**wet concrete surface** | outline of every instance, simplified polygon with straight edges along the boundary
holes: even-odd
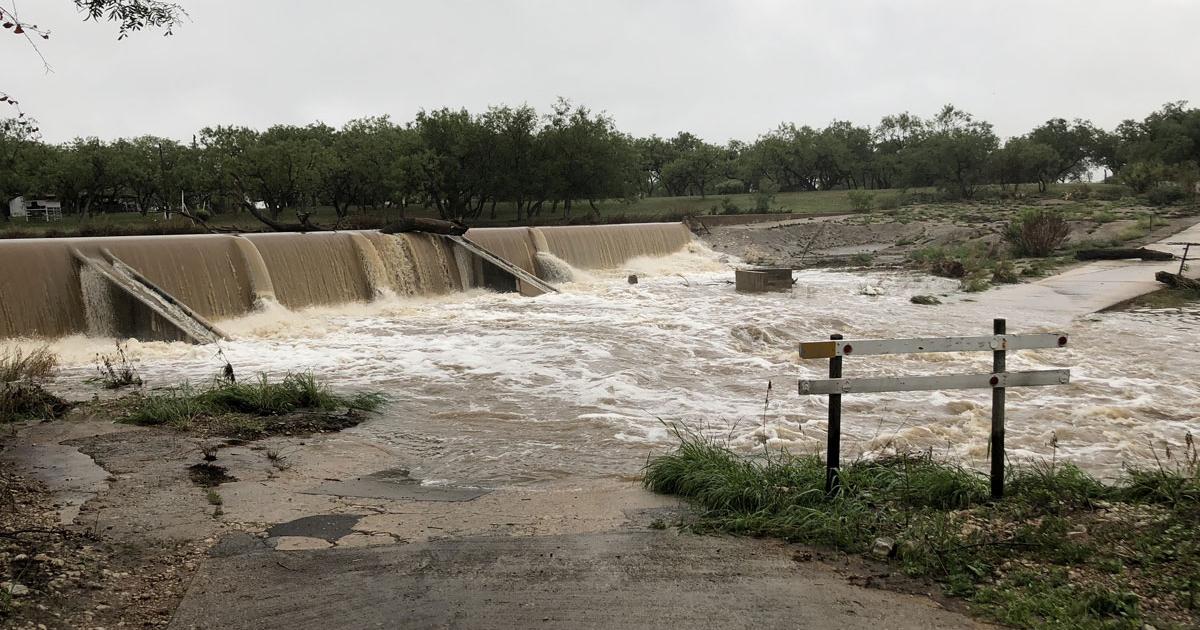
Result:
[[[558,536],[472,538],[370,548],[283,552],[258,550],[212,558],[202,566],[170,627],[176,630],[218,628],[232,629],[421,628],[806,628],[974,628],[985,627],[924,597],[855,587],[831,567],[819,562],[796,562],[784,544],[756,540],[679,534],[669,531],[630,531]]]
[[[1001,287],[982,294],[977,302],[966,309],[983,313],[990,317],[1033,317],[1067,323],[1076,317],[1096,312],[1158,290],[1165,287],[1154,279],[1157,271],[1178,272],[1181,261],[1157,261],[1113,260],[1089,263],[1035,282]],[[1169,252],[1181,257],[1184,252],[1184,246],[1169,244],[1183,242],[1200,242],[1200,223],[1146,247],[1151,249]],[[1193,263],[1184,274],[1190,277],[1200,277],[1200,265]],[[1196,257],[1198,248],[1193,248],[1188,257]]]
[[[35,437],[29,440],[15,443],[0,453],[0,462],[8,462],[19,467],[53,491],[61,525],[71,525],[78,517],[82,506],[89,500],[108,488],[109,473],[95,462],[92,457],[82,453],[76,448],[63,442],[81,436],[94,436],[100,434],[124,432],[129,428],[104,422],[96,423],[42,423]]]
[[[304,517],[272,526],[266,533],[271,537],[300,537],[319,538],[329,542],[333,542],[354,532],[353,526],[360,520],[361,515],[334,514],[332,515],[317,515]]]
[[[489,489],[439,485],[424,485],[417,479],[410,477],[406,469],[390,469],[348,480],[327,482],[307,492],[309,494],[320,494],[344,497],[372,498],[400,500],[443,501],[457,502],[469,501],[489,493]]]

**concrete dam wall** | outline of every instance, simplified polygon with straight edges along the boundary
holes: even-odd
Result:
[[[368,301],[387,296],[436,295],[478,287],[517,290],[518,283],[475,254],[439,235],[417,233],[387,235],[373,231],[41,239],[0,241],[0,337],[57,337],[75,334],[162,339],[182,338],[160,310],[151,309],[122,288],[114,273],[126,268],[131,282],[140,282],[201,319],[216,321],[245,315],[271,301],[293,310],[314,306]],[[537,254],[550,254],[582,269],[616,268],[634,256],[664,256],[684,248],[692,236],[682,223],[529,228],[479,228],[468,231],[469,239],[504,261],[542,279],[548,278]]]

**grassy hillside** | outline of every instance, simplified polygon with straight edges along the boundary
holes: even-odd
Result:
[[[677,221],[686,216],[756,212],[756,200],[753,194],[676,197],[655,197],[632,200],[608,200],[598,203],[600,217],[593,217],[586,203],[576,205],[569,220],[564,219],[561,209],[556,212],[547,207],[541,215],[523,223],[550,225],[572,222],[598,223],[652,221]],[[160,214],[119,213],[98,215],[85,219],[72,215],[59,222],[50,224],[20,221],[0,223],[0,238],[43,236],[102,235],[130,233],[174,233],[202,231],[187,220],[177,216],[167,220]],[[770,213],[818,213],[863,211],[864,205],[872,211],[887,210],[890,204],[907,205],[920,202],[936,193],[931,189],[920,190],[824,191],[779,193],[770,201]],[[1037,197],[1078,197],[1086,190],[1092,201],[1082,200],[1082,204],[1099,207],[1140,205],[1140,200],[1131,197],[1119,198],[1119,188],[1098,184],[1063,184],[1053,186],[1041,196],[1032,185],[1022,188],[1023,199],[1008,199],[1006,203],[1017,203]],[[354,210],[345,227],[376,227],[401,216],[397,209],[371,209],[364,211]],[[497,204],[494,219],[489,208],[471,224],[479,226],[516,226],[515,209],[511,203]],[[248,213],[217,215],[211,222],[215,226],[259,231],[263,226]],[[991,188],[981,192],[979,201],[945,202],[939,204],[972,209],[996,200],[1001,191]],[[312,220],[319,225],[333,225],[336,217],[331,207],[321,207],[314,210]],[[428,208],[409,207],[408,216],[436,216],[436,212]],[[294,222],[294,215],[285,211],[280,220]],[[1104,202],[1096,201],[1100,197],[1111,198]]]

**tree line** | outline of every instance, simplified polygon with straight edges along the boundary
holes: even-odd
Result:
[[[821,128],[785,123],[750,142],[709,143],[686,131],[671,137],[634,137],[620,131],[610,116],[560,100],[545,115],[528,106],[491,108],[480,114],[457,108],[424,111],[403,125],[382,116],[353,120],[338,129],[322,123],[272,126],[264,131],[238,126],[205,127],[188,142],[152,136],[117,139],[80,138],[59,145],[39,141],[22,125],[0,119],[0,196],[54,195],[67,211],[86,215],[117,210],[148,212],[184,207],[214,214],[247,211],[271,225],[286,210],[304,213],[318,206],[332,207],[340,219],[359,209],[424,207],[445,219],[468,222],[495,213],[497,204],[512,204],[519,222],[550,213],[594,212],[599,200],[647,197],[855,189],[936,187],[957,198],[970,198],[985,184],[1046,186],[1051,183],[1083,179],[1096,169],[1139,193],[1163,186],[1191,192],[1200,176],[1200,111],[1181,102],[1168,104],[1140,120],[1128,120],[1108,131],[1084,120],[1052,119],[1022,135],[1001,141],[990,124],[950,105],[927,119],[909,113],[887,116],[871,127],[838,120]]]

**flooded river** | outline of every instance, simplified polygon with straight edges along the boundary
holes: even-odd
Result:
[[[281,309],[221,323],[236,339],[215,348],[172,343],[131,343],[129,349],[150,388],[211,379],[227,358],[241,375],[311,370],[337,388],[374,389],[391,398],[381,415],[352,430],[392,447],[414,475],[431,483],[530,484],[566,477],[635,477],[649,454],[672,448],[672,424],[724,438],[740,450],[785,447],[795,452],[824,451],[825,398],[798,396],[796,379],[824,376],[825,362],[798,360],[796,342],[825,339],[835,331],[852,338],[989,334],[985,302],[964,302],[961,294],[934,308],[910,304],[911,295],[953,293],[957,282],[902,273],[800,272],[791,293],[748,295],[734,293],[731,264],[696,244],[687,253],[628,261],[620,270],[576,273],[576,281],[560,285],[561,293],[532,299],[477,290],[434,297],[385,298],[372,303],[291,312]],[[1051,441],[1057,437],[1058,454],[1102,475],[1179,450],[1188,432],[1200,432],[1200,310],[1121,312],[1086,316],[1065,325],[1008,314],[1010,333],[1064,330],[1072,335],[1069,349],[1010,353],[1009,369],[1072,368],[1071,385],[1009,390],[1008,443],[1013,460],[1052,456]],[[989,392],[847,395],[844,404],[844,458],[897,449],[923,449],[985,467],[990,408]],[[990,371],[990,354],[846,358],[846,377]],[[95,352],[112,350],[111,343],[71,336],[54,344],[69,365],[59,385],[90,397]],[[627,273],[639,273],[641,283],[627,284]]]

